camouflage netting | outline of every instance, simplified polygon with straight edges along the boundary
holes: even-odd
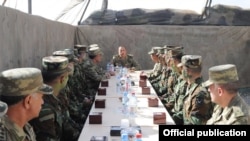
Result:
[[[244,10],[238,7],[232,7],[224,5],[216,5],[212,7],[205,8],[204,14],[201,15],[193,11],[187,10],[168,9],[156,10],[140,9],[138,8],[119,11],[107,10],[103,12],[99,11],[94,12],[93,14],[89,16],[86,20],[81,23],[81,25],[141,25],[145,24],[160,25],[212,25],[235,26],[250,26],[250,10]]]

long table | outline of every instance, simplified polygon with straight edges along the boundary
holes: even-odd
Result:
[[[105,99],[105,108],[95,108],[95,104],[93,104],[90,113],[97,112],[102,112],[102,124],[89,124],[89,116],[87,119],[83,128],[80,136],[78,141],[90,141],[92,136],[107,136],[108,141],[120,141],[120,137],[114,136],[110,136],[110,132],[111,126],[121,126],[121,119],[129,118],[122,113],[122,108],[121,95],[117,94],[116,87],[116,77],[112,75],[108,82],[109,86],[106,89],[106,95],[99,95],[97,94],[95,99]],[[139,87],[139,77],[140,71],[135,71],[137,72],[130,73],[130,75],[135,84],[132,88],[132,91],[134,91],[138,101],[137,105],[137,109],[136,116],[131,120],[130,118],[130,124],[133,126],[140,126],[142,134],[143,141],[155,141],[159,140],[158,134],[159,128],[159,124],[154,124],[153,119],[153,112],[164,112],[166,115],[166,125],[173,125],[175,124],[173,120],[159,99],[158,100],[158,107],[148,107],[148,98],[158,98],[154,90],[151,86],[149,82],[147,82],[147,86],[150,87],[150,94],[144,95],[142,92],[141,87]]]

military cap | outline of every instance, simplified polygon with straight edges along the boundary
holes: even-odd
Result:
[[[78,53],[83,52],[87,52],[88,50],[88,46],[86,45],[76,44],[75,46],[74,44],[74,49],[75,47],[78,51]]]
[[[70,72],[71,70],[68,66],[69,61],[67,60],[69,59],[63,56],[46,56],[48,57],[43,57],[42,62],[42,72],[55,73],[60,74],[66,72]]]
[[[99,47],[97,46],[95,47],[91,47],[89,50],[89,54],[95,56],[99,54],[103,54],[103,53]]]
[[[88,46],[90,47],[89,48],[95,47],[99,47],[99,45],[97,44],[92,44]]]
[[[199,55],[184,55],[183,57],[182,55],[181,61],[182,62],[177,65],[178,67],[183,66],[185,66],[189,68],[197,68],[201,66],[202,61],[202,57]]]
[[[64,50],[60,50],[53,52],[53,56],[63,56],[68,58],[69,62],[78,62],[78,60],[76,56],[74,54],[74,50],[72,49],[66,49]]]
[[[51,94],[54,92],[53,91],[52,87],[47,85],[43,83],[43,78],[41,72],[41,70],[36,68],[16,68],[12,69],[6,70],[0,73],[0,95],[5,96],[24,96],[32,93],[39,92],[45,94]]]
[[[157,54],[158,53],[158,49],[161,49],[161,47],[153,47],[152,46],[151,51],[148,52],[149,55],[153,54]]]
[[[168,53],[167,53],[169,57],[175,57],[179,55],[183,55],[183,47],[179,46],[174,46],[176,47],[168,48]]]
[[[157,54],[155,55],[160,55],[164,54],[164,49],[165,48],[161,47],[157,49]]]
[[[4,102],[0,101],[0,117],[4,116],[6,113],[8,109],[8,105]]]
[[[214,66],[210,68],[209,69],[209,80],[206,81],[202,84],[205,88],[206,87],[210,85],[215,83],[218,84],[223,84],[233,82],[235,82],[239,80],[237,72],[236,66],[232,64],[225,64],[223,65]]]

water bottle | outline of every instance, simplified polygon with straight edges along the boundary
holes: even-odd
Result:
[[[121,141],[129,141],[128,133],[126,128],[124,129],[122,129],[121,132]]]
[[[128,93],[125,91],[123,93],[122,99],[122,103],[123,105],[127,105],[128,99],[127,95],[128,97]]]
[[[126,84],[126,91],[129,92],[130,92],[131,88],[131,81],[129,77],[130,76],[126,76],[126,82],[125,80]]]
[[[118,74],[116,77],[116,92],[117,94],[121,94],[121,90],[120,77]]]
[[[110,70],[110,62],[108,62],[106,68],[107,72],[111,71]]]
[[[109,67],[110,71],[109,69],[110,72],[114,72],[114,66],[111,62],[110,65],[110,69]]]
[[[135,93],[131,93],[131,96],[130,94],[128,102],[129,116],[131,117],[135,117],[136,116],[137,108],[137,99],[135,95]]]

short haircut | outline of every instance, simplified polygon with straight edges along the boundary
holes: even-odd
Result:
[[[5,96],[1,95],[0,97],[1,101],[5,102],[8,106],[14,105],[21,101],[26,97],[29,95],[15,96]]]
[[[223,84],[215,84],[226,90],[228,93],[233,94],[238,92],[239,87],[239,83],[237,80],[236,82],[232,82]]]

